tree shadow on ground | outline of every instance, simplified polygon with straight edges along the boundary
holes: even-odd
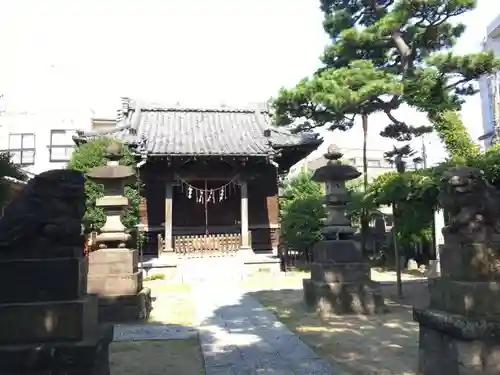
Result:
[[[311,349],[303,344],[297,336],[276,320],[274,315],[257,302],[254,298],[248,295],[243,295],[233,304],[219,307],[212,316],[205,319],[200,330],[200,341],[205,357],[205,363],[206,375],[220,375],[224,374],[239,375],[261,374],[272,375],[332,375],[336,373],[331,370],[326,361],[322,359]]]
[[[294,374],[327,374],[318,356],[326,360],[331,366],[332,374],[339,375],[356,374],[416,374],[418,355],[418,324],[412,320],[412,305],[422,306],[427,303],[428,295],[427,283],[420,281],[409,281],[404,284],[405,299],[397,298],[397,290],[394,283],[385,283],[382,287],[390,312],[386,314],[375,316],[361,316],[357,315],[337,316],[327,320],[321,320],[316,313],[307,311],[302,301],[302,289],[265,290],[248,292],[234,304],[221,307],[203,323],[211,332],[200,331],[202,344],[215,348],[217,352],[204,358],[208,375],[222,372],[209,372],[209,367],[232,368],[243,359],[246,366],[250,366],[249,372],[233,372],[238,373],[258,373],[259,370],[266,369],[266,374],[283,374],[274,370],[281,364],[293,368]],[[225,335],[214,337],[213,331],[223,331],[233,336],[229,341],[220,340]],[[313,350],[299,349],[298,337]],[[290,329],[285,330],[273,319],[274,315]]]
[[[405,281],[403,288],[405,299],[398,298],[396,284],[392,282],[381,283],[381,287],[389,310],[387,314],[372,316],[352,315],[336,316],[323,321],[316,313],[307,310],[303,303],[302,290],[266,290],[253,292],[249,294],[258,300],[268,309],[276,314],[280,320],[284,323],[315,351],[335,368],[348,374],[415,374],[418,360],[418,324],[412,320],[412,306],[426,306],[428,302],[428,287],[425,281]]]

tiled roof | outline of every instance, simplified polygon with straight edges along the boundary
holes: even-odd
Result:
[[[119,125],[114,131],[106,133],[116,138],[128,142],[139,141],[142,137],[146,140],[145,149],[149,154],[170,155],[266,155],[275,148],[305,144],[318,145],[322,142],[316,134],[295,135],[285,130],[272,126],[268,112],[260,110],[240,109],[201,109],[179,108],[165,108],[157,106],[139,105],[130,101],[125,103],[119,115]],[[81,134],[87,138],[105,134],[101,133]]]

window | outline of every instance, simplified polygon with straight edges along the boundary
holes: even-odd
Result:
[[[12,161],[13,163],[22,167],[27,166],[33,165],[35,161],[35,134],[31,133],[10,133],[9,136],[9,147],[8,151],[12,156]]]
[[[499,76],[499,72],[493,72],[487,79],[487,86],[488,116],[487,122],[492,125],[487,129],[489,131],[494,129],[498,120],[498,115],[500,102],[499,93],[500,87]]]
[[[367,166],[370,167],[375,167],[380,168],[382,165],[380,160],[378,159],[367,159]]]
[[[75,146],[72,139],[72,135],[74,134],[74,130],[51,130],[50,137],[50,162],[67,162],[71,156]]]
[[[392,169],[393,167],[393,165],[388,161],[384,159],[385,160],[380,160],[381,166],[383,168]]]

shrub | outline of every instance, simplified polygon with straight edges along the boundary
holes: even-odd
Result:
[[[280,199],[281,229],[282,239],[291,247],[306,254],[311,250],[314,244],[322,238],[320,231],[322,227],[326,214],[323,204],[323,190],[321,185],[311,180],[311,172],[302,172],[297,176],[292,178],[285,182],[285,189],[283,197]]]
[[[106,154],[106,149],[110,142],[117,142],[106,137],[102,137],[88,142],[78,147],[74,152],[68,164],[68,168],[80,171],[84,173],[89,172],[92,168],[105,165],[107,161]],[[103,186],[86,179],[85,187],[86,199],[86,212],[84,218],[84,224],[86,231],[96,230],[102,227],[105,221],[105,215],[101,208],[96,207],[96,200],[103,196],[104,191]],[[132,182],[125,186],[124,196],[129,199],[129,205],[122,216],[122,221],[126,228],[130,229],[139,223],[139,204],[140,200],[137,182]],[[133,155],[126,145],[122,145],[122,157],[120,161],[121,165],[135,166],[135,160]]]

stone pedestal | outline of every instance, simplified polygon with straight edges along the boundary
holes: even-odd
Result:
[[[500,374],[500,236],[496,235],[482,242],[469,242],[456,235],[445,234],[445,245],[440,247],[441,269],[441,277],[429,281],[430,301],[428,308],[414,308],[414,318],[420,325],[419,354],[419,373],[425,375]]]
[[[358,243],[352,240],[332,240],[320,242],[314,249],[314,262],[311,266],[311,279],[303,279],[304,299],[306,305],[317,310],[322,315],[358,313],[367,315],[385,312],[384,300],[379,285],[370,279],[370,266],[362,258]]]
[[[313,252],[313,263],[311,267],[311,279],[303,279],[304,300],[307,306],[316,310],[323,316],[334,314],[346,314],[350,313],[369,314],[381,313],[385,311],[384,300],[378,284],[370,280],[370,266],[364,262],[359,244],[352,239],[355,230],[351,225],[345,214],[345,207],[350,199],[344,183],[361,175],[353,166],[343,164],[338,160],[343,156],[335,146],[330,146],[325,158],[329,160],[326,165],[317,169],[314,173],[312,179],[319,182],[324,182],[326,192],[325,201],[328,215],[322,233],[324,239],[315,245]]]
[[[497,320],[485,319],[473,319],[458,315],[426,309],[414,309],[414,319],[419,322],[420,329],[419,338],[419,352],[418,373],[424,375],[493,375],[500,374],[500,325]]]
[[[142,273],[138,269],[138,256],[136,250],[126,249],[99,249],[89,254],[88,293],[98,294],[99,298],[99,320],[102,322],[122,322],[146,319],[151,311],[151,301],[150,290],[147,288],[143,288],[142,277]]]
[[[87,261],[82,257],[71,257],[67,258],[41,259],[36,258],[0,260],[0,374],[13,375],[19,374],[28,375],[53,374],[84,375],[109,375],[108,348],[113,336],[113,326],[99,326],[98,321],[98,302],[96,296],[86,294],[87,280]]]

